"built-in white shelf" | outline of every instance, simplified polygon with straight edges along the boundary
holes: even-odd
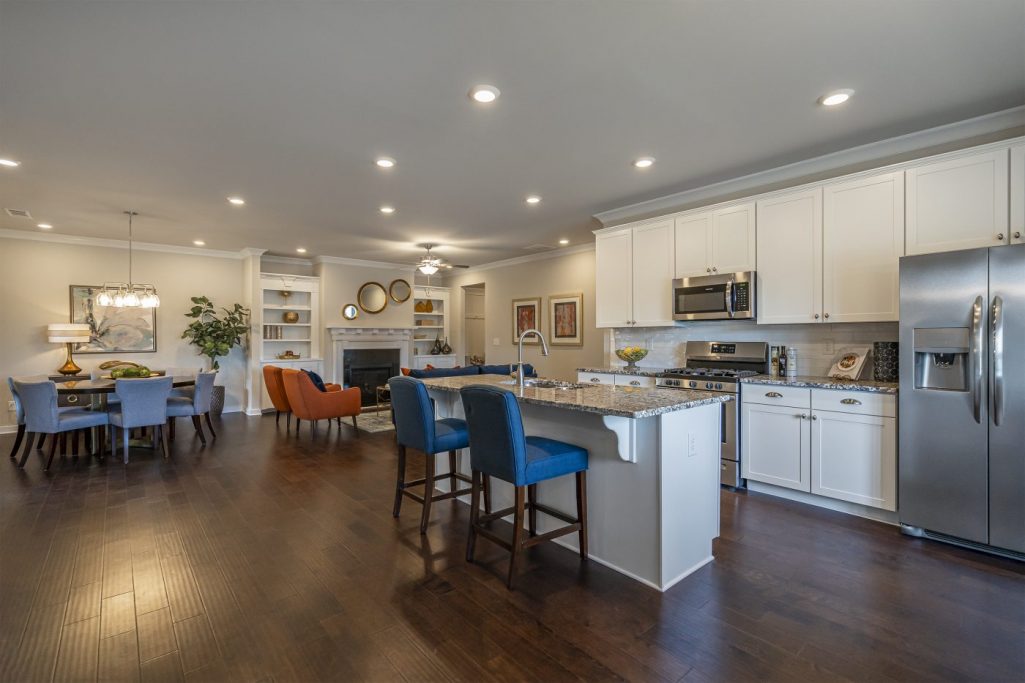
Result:
[[[312,307],[308,305],[292,305],[270,304],[264,304],[262,308],[269,310],[281,310],[304,311],[308,311],[312,310]],[[275,323],[267,323],[271,325]]]

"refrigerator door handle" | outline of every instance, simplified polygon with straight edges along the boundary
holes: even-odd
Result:
[[[1004,405],[1003,348],[1004,325],[1002,312],[1003,304],[1002,298],[998,295],[993,298],[991,310],[992,329],[991,348],[991,372],[992,378],[991,382],[993,399],[993,421],[995,425],[1000,426],[1002,422]]]
[[[971,335],[970,344],[971,380],[974,418],[977,423],[981,423],[981,400],[983,372],[983,360],[981,356],[983,342],[982,315],[984,302],[982,296],[977,296],[973,305],[972,312]]]

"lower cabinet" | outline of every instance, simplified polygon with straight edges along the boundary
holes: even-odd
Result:
[[[894,396],[826,389],[765,391],[767,385],[746,385],[742,391],[742,475],[747,479],[891,511],[896,511],[896,424]]]
[[[577,383],[592,384],[602,384],[638,388],[655,388],[655,378],[650,376],[634,375],[627,375],[615,373],[604,373],[578,372],[577,379]]]

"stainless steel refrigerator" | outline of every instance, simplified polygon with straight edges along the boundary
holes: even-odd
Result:
[[[903,531],[1011,554],[1025,553],[1025,244],[906,257],[900,260],[899,515]]]

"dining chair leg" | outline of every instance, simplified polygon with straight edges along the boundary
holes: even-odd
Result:
[[[106,445],[106,435],[107,429],[104,425],[100,425],[97,429],[97,442],[96,455],[99,459],[103,458]]]
[[[432,501],[434,494],[435,458],[434,454],[425,454],[425,479],[423,499],[424,499],[420,529],[421,535],[426,534],[429,521]]]
[[[300,431],[301,419],[297,418],[296,421],[296,436],[298,436]]]
[[[165,459],[169,459],[169,453],[168,442],[164,432],[163,427],[159,425],[155,427],[155,432],[161,444],[163,455]]]
[[[46,434],[41,432],[38,436],[38,442],[36,445],[36,450],[42,450]]]
[[[292,415],[290,411],[286,415],[286,433],[289,433],[291,428],[291,419]]]
[[[168,433],[169,441],[173,442],[175,439],[175,435],[176,417],[170,417],[168,420]]]
[[[527,486],[528,518],[529,537],[535,537],[537,529],[537,516],[535,506],[537,494],[537,484],[532,484]]]
[[[214,440],[216,440],[217,436],[214,430],[209,412],[204,414],[204,415],[207,426]]]
[[[457,455],[455,450],[450,450],[448,455],[449,457],[449,470],[450,468],[449,480],[450,492],[454,492],[458,489],[456,476],[457,466]],[[454,497],[452,501],[457,501]]]
[[[56,446],[58,442],[57,439],[51,439],[50,445],[46,462],[44,469],[49,470],[56,450]]]
[[[91,455],[93,451],[93,438],[92,440],[93,428],[89,428],[84,431],[83,437],[84,439],[84,444],[85,450],[87,454]]]
[[[202,424],[198,415],[192,415],[191,418],[195,429],[201,441],[204,446],[206,445],[206,439],[203,431]]]
[[[77,430],[72,432],[69,436],[71,443],[71,453],[73,457],[77,458],[79,454],[79,440],[80,432],[81,431]]]
[[[492,512],[491,491],[490,475],[482,474],[482,483],[484,502],[484,510],[486,514],[490,514]]]
[[[357,437],[361,436],[360,435],[357,423],[357,418],[354,414],[352,417],[352,421],[353,427]]]
[[[476,470],[472,470],[471,475],[471,495],[470,518],[469,530],[467,543],[466,560],[472,563],[474,560],[475,548],[477,533],[477,527],[479,516],[479,508],[481,488],[481,476],[480,472]]]
[[[581,559],[588,559],[587,517],[586,476],[586,471],[579,471],[576,475],[577,518],[581,526],[578,533],[579,539],[578,544]]]
[[[515,489],[515,509],[513,525],[513,533],[509,571],[507,581],[507,588],[511,590],[513,586],[513,580],[515,573],[518,556],[522,543],[525,500],[525,487],[518,485]]]
[[[111,457],[116,459],[117,455],[117,428],[112,424],[109,431]]]
[[[62,431],[59,435],[59,446],[62,456],[67,455],[67,433]],[[53,437],[58,439],[58,434]]]
[[[130,430],[122,427],[122,437],[123,459],[124,464],[127,465],[129,462],[129,446]]]
[[[276,410],[275,412],[276,414],[276,418],[275,423],[276,421],[276,426],[279,426],[280,422],[280,411]]]
[[[17,432],[15,442],[10,453],[10,458],[15,458],[24,439],[26,428],[26,424],[20,424],[17,428]]]
[[[35,439],[35,433],[27,433],[27,438],[21,459],[18,463],[18,467],[23,468],[26,463],[33,446],[33,443]]]
[[[406,463],[406,447],[402,445],[398,445],[397,454],[398,460],[396,486],[394,503],[393,504],[393,517],[399,517],[403,495]]]

